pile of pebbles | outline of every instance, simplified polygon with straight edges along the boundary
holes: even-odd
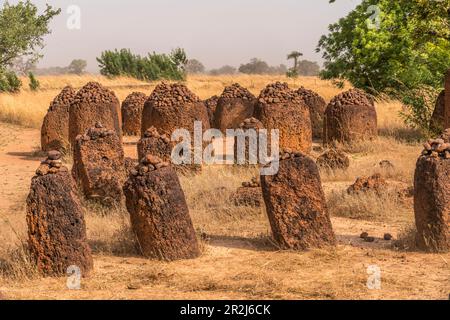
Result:
[[[450,159],[450,143],[447,137],[450,137],[450,129],[447,129],[443,135],[440,138],[436,139],[431,139],[424,143],[424,149],[422,153],[423,156],[431,156],[429,157],[437,158]]]
[[[287,148],[280,150],[280,160],[286,160],[291,159],[298,158],[302,156],[303,156],[302,152],[294,151],[291,149]]]
[[[152,138],[161,139],[164,143],[169,144],[171,143],[171,141],[167,136],[166,134],[159,134],[158,130],[154,127],[153,126],[151,127],[145,131],[144,136],[146,138]]]
[[[171,106],[182,103],[183,104],[200,102],[199,97],[192,93],[185,85],[179,84],[168,84],[164,82],[157,86],[150,96],[148,100],[152,101],[153,105],[159,107]]]
[[[106,88],[100,84],[96,82],[89,82],[82,88],[78,92],[73,101],[74,104],[83,103],[101,104],[108,103],[119,103],[119,102],[113,91]]]
[[[101,122],[96,122],[94,126],[94,127],[88,129],[86,133],[83,135],[78,135],[77,140],[89,141],[90,140],[96,140],[100,138],[105,138],[112,135],[116,134],[117,133],[113,130],[109,130],[105,128],[104,127]]]
[[[230,86],[227,86],[224,90],[220,98],[223,99],[236,99],[248,100],[250,101],[255,99],[255,96],[247,89],[243,87],[239,84],[235,83]]]
[[[264,88],[258,98],[258,102],[262,104],[268,104],[289,103],[302,103],[303,101],[301,97],[294,91],[290,89],[287,83],[277,82],[270,84]]]
[[[374,106],[374,100],[363,91],[358,89],[351,89],[347,91],[340,94],[336,96],[330,101],[329,106],[335,107],[333,106],[339,107],[347,105],[361,105]]]
[[[52,150],[47,153],[47,158],[43,161],[42,161],[40,165],[36,171],[37,176],[43,176],[49,174],[55,174],[61,171],[65,172],[69,170],[65,167],[64,167],[61,159],[62,155],[59,151]]]
[[[162,168],[168,167],[171,165],[167,162],[164,162],[161,158],[148,154],[143,158],[141,159],[140,164],[130,171],[130,173],[134,176],[143,176],[148,173]]]

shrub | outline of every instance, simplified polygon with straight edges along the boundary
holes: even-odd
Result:
[[[31,91],[36,91],[38,90],[40,86],[40,82],[36,79],[35,75],[31,72],[29,74],[29,86]]]
[[[0,92],[6,92],[15,93],[19,91],[22,85],[22,83],[20,79],[16,76],[16,74],[10,71],[4,70],[0,70]]]

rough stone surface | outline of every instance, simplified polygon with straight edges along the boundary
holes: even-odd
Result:
[[[416,240],[418,247],[424,250],[434,252],[448,252],[450,249],[450,146],[450,129],[447,129],[440,138],[426,143],[422,156],[419,157],[416,167],[414,183],[414,207],[417,232]]]
[[[261,184],[259,178],[254,177],[251,181],[247,182],[243,182],[241,187],[237,189],[237,191],[233,193],[230,197],[231,202],[233,202],[235,206],[261,207],[263,200],[262,195]]]
[[[132,226],[137,237],[144,256],[167,261],[196,258],[201,254],[183,191],[175,171],[169,164],[154,156],[148,155],[141,160],[140,164],[132,173],[124,186],[127,208],[130,214]]]
[[[253,116],[256,99],[254,95],[237,83],[235,83],[230,86],[226,87],[223,92],[218,101],[214,117],[215,121],[215,127],[225,133],[227,129],[236,129],[244,120]]]
[[[349,158],[348,157],[345,153],[340,150],[333,149],[329,149],[318,158],[316,162],[319,167],[325,169],[335,170],[338,169],[345,170],[349,168],[350,162]]]
[[[69,111],[70,105],[75,98],[76,92],[71,86],[66,86],[52,102],[44,119],[41,129],[41,149],[44,151],[56,150],[65,151],[69,148]]]
[[[436,101],[435,108],[430,121],[430,130],[435,133],[439,135],[442,131],[443,133],[445,110],[445,91],[443,90],[439,95]]]
[[[244,156],[245,158],[238,162],[239,156],[239,152],[238,148],[239,138],[235,136],[234,151],[235,159],[235,163],[242,165],[246,165],[250,163],[250,137],[246,136],[245,138]],[[249,135],[249,130],[254,130],[256,135],[256,139],[258,138],[259,130],[264,128],[263,124],[257,119],[252,117],[244,120],[239,126],[239,129],[241,129],[245,132],[243,133]],[[256,149],[254,150],[257,154],[253,154],[254,159],[257,161],[259,157],[259,149],[258,140],[254,140],[256,141]],[[270,150],[270,145],[268,145],[268,154]]]
[[[323,132],[323,119],[325,111],[327,106],[326,102],[320,95],[313,91],[302,87],[296,91],[298,95],[302,98],[304,102],[309,109],[311,118],[312,130],[313,138],[322,138]]]
[[[122,187],[125,180],[125,173],[124,151],[117,135],[114,130],[109,130],[105,128],[98,122],[95,127],[88,129],[84,135],[79,135],[76,140],[73,158],[74,162],[72,172],[74,177],[80,186],[85,196],[89,199],[96,200],[105,205],[113,205],[121,202],[123,198]]]
[[[93,268],[93,261],[86,237],[86,228],[82,208],[76,192],[76,187],[67,168],[61,165],[61,159],[54,160],[47,158],[38,169],[32,180],[30,192],[27,199],[27,214],[26,218],[28,229],[28,244],[31,255],[39,271],[48,276],[61,276],[66,274],[68,267],[74,265],[80,268],[82,276],[86,276]]]
[[[205,106],[206,106],[210,123],[210,127],[213,128],[215,128],[215,119],[214,117],[217,106],[218,100],[219,100],[219,96],[215,95],[204,101]]]
[[[376,192],[378,193],[382,191],[387,187],[387,183],[378,172],[375,174],[369,177],[358,177],[354,184],[350,186],[347,190],[348,194],[355,194],[367,192]]]
[[[194,122],[198,121],[202,122],[203,131],[210,129],[208,113],[205,104],[185,86],[181,84],[168,84],[163,82],[157,86],[148,99],[145,104],[143,112],[141,136],[143,137],[148,128],[153,127],[157,128],[160,134],[165,134],[170,138],[175,129],[186,129],[193,134]]]
[[[149,154],[156,156],[160,158],[166,162],[170,162],[171,160],[172,144],[169,138],[164,134],[160,135],[158,131],[155,127],[151,127],[144,133],[144,137],[140,139],[137,146],[138,152],[138,158],[141,159],[146,155]]]
[[[121,109],[122,119],[122,126],[123,134],[133,136],[139,136],[141,132],[142,120],[142,114],[143,110],[147,97],[144,93],[138,92],[133,92],[123,101]]]
[[[369,140],[374,138],[378,135],[377,122],[377,114],[375,109],[373,100],[360,90],[352,89],[335,96],[326,108],[324,119],[324,133],[323,138],[325,145],[334,141],[345,142],[350,142],[360,140]]]
[[[274,238],[281,248],[286,249],[305,250],[311,248],[318,248],[330,245],[335,245],[336,241],[327,208],[318,168],[312,159],[298,152],[290,153],[285,150],[281,154],[281,158],[279,172],[273,176],[261,176],[262,192]]]
[[[121,141],[122,141],[122,136],[120,120],[120,103],[114,93],[100,84],[95,82],[90,82],[79,90],[75,97],[73,102],[70,107],[69,114],[69,140],[72,145],[73,146],[78,135],[83,134],[97,122],[101,122],[106,129],[114,130]]]
[[[307,153],[311,152],[312,144],[312,130],[310,114],[308,108],[296,92],[289,89],[287,83],[282,83],[279,82],[269,85],[262,91],[258,99],[255,109],[255,118],[261,121],[264,126],[269,132],[273,129],[279,129],[280,133],[280,149],[288,148],[301,151]]]

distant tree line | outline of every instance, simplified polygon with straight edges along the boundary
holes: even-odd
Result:
[[[150,53],[146,56],[142,56],[132,53],[129,49],[125,49],[110,51],[104,51],[97,60],[99,64],[101,74],[109,77],[122,76],[127,76],[146,81],[153,81],[161,79],[174,80],[184,80],[186,75],[185,68],[188,61],[185,51],[178,47],[169,54]]]
[[[203,64],[198,59],[189,59],[186,65],[186,69],[187,74],[199,74],[222,75],[236,74],[236,73],[260,75],[266,74],[269,75],[282,75],[287,74],[292,68],[288,70],[287,66],[283,64],[276,66],[271,66],[266,62],[257,58],[253,58],[248,63],[242,64],[237,68],[229,65],[225,65],[219,68],[207,71]],[[320,66],[315,62],[306,60],[296,61],[295,71],[297,75],[308,76],[317,76],[320,71]]]

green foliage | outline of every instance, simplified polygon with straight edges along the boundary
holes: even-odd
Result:
[[[42,56],[36,51],[44,47],[43,37],[50,33],[48,26],[51,19],[60,13],[60,9],[54,11],[51,6],[47,5],[43,14],[39,14],[36,6],[28,0],[26,1],[20,1],[14,5],[5,2],[3,6],[0,10],[0,69],[5,69],[11,65],[15,59],[22,57],[26,57],[31,61],[36,61]]]
[[[68,73],[73,74],[80,75],[84,73],[84,70],[87,66],[87,62],[84,60],[80,59],[76,59],[72,61],[68,67],[67,66]]]
[[[450,67],[450,22],[449,18],[450,0],[437,1],[421,0],[363,0],[358,7],[336,23],[329,26],[329,34],[321,38],[318,47],[318,51],[322,51],[325,62],[325,69],[321,74],[322,78],[329,79],[348,80],[355,86],[376,93],[389,93],[417,88],[421,85],[427,85],[436,88],[441,87],[444,71]],[[379,28],[372,28],[368,20],[372,14],[369,9],[370,5],[376,5],[380,8],[379,23]]]
[[[322,51],[325,62],[321,77],[325,79],[331,79],[341,84],[348,79],[354,86],[375,94],[383,93],[400,100],[410,109],[403,114],[405,121],[409,124],[427,131],[430,114],[439,89],[443,86],[444,73],[450,66],[450,0],[435,1],[423,0],[364,0],[355,9],[336,23],[329,26],[329,34],[320,38],[317,51]],[[373,4],[379,7],[378,26],[373,24]]]
[[[161,79],[174,80],[185,80],[185,66],[187,62],[187,58],[183,49],[178,48],[174,50],[169,54],[161,54],[153,53],[149,54],[145,57],[133,54],[129,49],[125,49],[110,51],[106,51],[102,52],[101,57],[97,59],[100,69],[101,74],[109,77],[120,76],[129,76],[140,80],[149,81],[153,81]]]
[[[19,91],[22,85],[22,83],[20,79],[16,76],[16,74],[10,71],[0,69],[0,92],[6,92],[15,93]]]
[[[36,91],[38,90],[40,86],[40,82],[36,79],[35,75],[31,72],[30,71],[28,75],[29,79],[29,87],[31,91]]]

